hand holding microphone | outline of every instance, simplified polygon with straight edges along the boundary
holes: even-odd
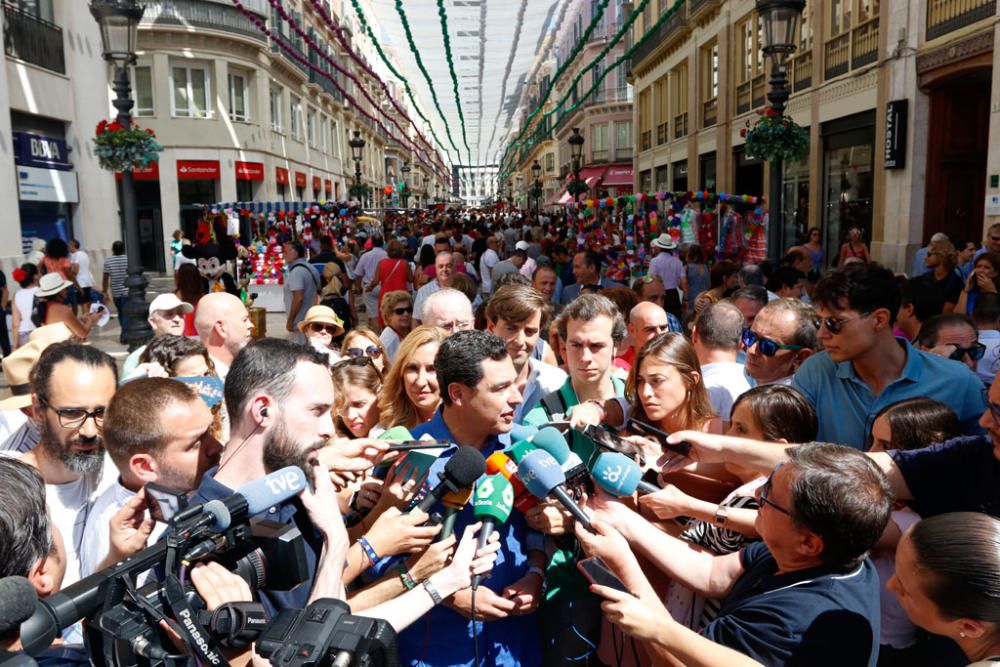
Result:
[[[565,488],[566,477],[557,461],[549,453],[542,450],[536,450],[527,454],[518,466],[518,474],[527,489],[537,497],[542,499],[552,496],[562,504],[572,514],[575,519],[587,529],[591,530],[590,519],[575,501],[570,497]]]
[[[482,522],[477,549],[483,549],[486,545],[488,540],[494,532],[495,526],[504,524],[511,514],[514,498],[514,492],[511,484],[502,474],[495,474],[484,477],[477,486],[474,503],[474,515]],[[480,577],[473,577],[472,584],[473,591],[479,587]]]

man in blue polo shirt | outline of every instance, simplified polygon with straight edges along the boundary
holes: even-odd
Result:
[[[484,580],[475,593],[474,622],[471,589],[461,590],[398,636],[400,664],[439,667],[473,665],[475,658],[473,641],[477,641],[480,664],[529,667],[540,664],[540,645],[536,619],[532,615],[542,595],[545,561],[544,544],[539,535],[530,535],[522,514],[514,511],[507,522],[497,528],[502,546],[490,577]],[[510,431],[515,411],[522,400],[516,384],[517,375],[504,342],[494,335],[480,331],[459,331],[443,341],[434,360],[443,404],[431,421],[411,431],[415,438],[428,435],[437,440],[476,447],[487,457],[502,448],[497,435]],[[457,445],[446,449],[429,469],[427,484],[433,488],[449,458],[457,451]],[[471,503],[458,512],[454,530],[457,535],[475,520]],[[439,503],[435,510],[444,511]]]
[[[670,627],[671,631],[650,633],[652,655],[668,659],[671,647],[680,655],[698,655],[710,647],[709,640],[740,652],[766,665],[843,665],[875,667],[878,657],[880,605],[878,576],[867,556],[887,524],[893,501],[887,480],[870,458],[850,448],[824,443],[811,443],[786,449],[789,461],[777,467],[757,491],[760,507],[754,527],[763,540],[737,552],[721,556],[654,528],[648,521],[615,499],[594,498],[589,503],[608,531],[614,526],[635,550],[677,582],[706,597],[723,600],[719,615],[697,633]],[[648,591],[634,556],[612,539],[592,536],[578,528],[577,535],[590,555],[599,555],[636,590]],[[657,623],[674,624],[664,609]],[[660,605],[659,601],[640,594],[646,605]],[[655,643],[667,635],[674,640],[671,646]]]
[[[850,446],[862,450],[867,449],[867,437],[876,415],[886,406],[907,398],[926,397],[945,403],[954,411],[967,434],[981,434],[978,421],[985,408],[982,386],[976,375],[961,363],[919,351],[903,339],[894,337],[892,328],[900,303],[900,289],[891,271],[877,264],[857,263],[828,273],[818,282],[812,297],[818,313],[817,337],[825,350],[804,361],[791,382],[813,404],[819,419],[818,439]]]

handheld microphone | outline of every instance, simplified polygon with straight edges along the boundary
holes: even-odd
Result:
[[[514,495],[514,507],[523,513],[538,504],[538,499],[528,491],[517,476],[518,470],[517,465],[505,452],[494,452],[487,460],[487,474],[499,474],[509,481],[512,487]]]
[[[510,432],[511,442],[530,441],[539,432],[538,428],[528,425],[514,423]]]
[[[566,477],[558,463],[549,453],[542,450],[537,450],[527,454],[518,467],[518,474],[527,489],[537,497],[544,499],[551,495],[557,500],[588,530],[594,532],[589,518],[567,492],[564,485]]]
[[[380,440],[392,442],[388,451],[406,451],[428,449],[439,449],[448,447],[450,443],[437,441],[429,438],[415,439],[406,427],[401,425],[390,428],[376,438]]]
[[[510,448],[506,450],[508,454],[518,465],[522,459],[530,452],[538,449],[533,442],[526,440],[515,442]]]
[[[473,489],[469,487],[446,493],[441,499],[442,503],[446,507],[442,525],[442,529],[437,540],[447,539],[454,531],[454,526],[458,512],[463,509],[472,497]]]
[[[554,428],[546,427],[539,431],[533,441],[534,445],[539,449],[549,452],[560,465],[566,476],[566,487],[575,487],[581,482],[586,479],[589,473],[585,464],[576,453],[571,451],[564,435]]]
[[[639,465],[627,456],[616,452],[606,452],[598,455],[592,469],[592,474],[596,484],[604,491],[615,497],[631,497],[638,489],[639,493],[653,493],[660,490],[658,487],[642,480],[642,471]]]
[[[471,488],[475,481],[485,473],[486,465],[485,459],[480,451],[470,446],[466,445],[461,447],[446,463],[438,483],[414,508],[426,512],[449,491],[457,492],[461,489]]]
[[[474,516],[483,523],[478,538],[477,551],[485,547],[496,525],[501,525],[507,521],[511,512],[514,498],[514,491],[510,482],[500,473],[487,476],[477,484],[474,503]],[[472,589],[476,590],[483,576],[477,574],[472,581]]]
[[[184,523],[187,519],[198,517],[197,525],[207,526],[214,532],[221,532],[226,530],[236,521],[265,512],[270,508],[288,500],[302,492],[307,486],[305,474],[298,466],[288,466],[258,479],[243,485],[231,495],[221,500],[214,500],[192,507],[177,515],[174,524],[189,529]]]

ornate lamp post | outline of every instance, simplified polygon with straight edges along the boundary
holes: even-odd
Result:
[[[409,192],[408,183],[408,179],[411,167],[405,162],[401,168],[403,183],[402,196],[403,204],[403,208],[408,208]]]
[[[796,50],[799,34],[799,21],[806,4],[805,0],[757,0],[756,9],[762,20],[764,34],[762,51],[771,59],[771,76],[767,96],[772,108],[780,116],[784,116],[788,96],[786,59]],[[768,254],[771,259],[779,259],[785,250],[785,233],[782,196],[783,192],[783,160],[777,159],[770,162],[770,183],[768,200],[769,216],[768,241]]]
[[[353,137],[348,142],[355,165],[355,184],[356,192],[360,195],[361,185],[361,166],[362,152],[366,143],[361,137],[361,132],[358,130],[353,130]],[[363,200],[362,196],[358,196],[359,201]]]
[[[574,183],[580,184],[580,176],[581,162],[584,140],[583,136],[579,132],[579,128],[573,128],[572,133],[568,141],[570,145],[572,164],[572,170],[574,174]],[[576,185],[574,189],[574,201],[578,203],[580,191],[580,186]]]
[[[428,191],[428,179],[427,175],[422,175],[422,188],[424,203],[425,208],[429,202],[430,197]]]
[[[117,121],[125,128],[132,126],[131,110],[133,106],[128,69],[136,60],[137,29],[145,8],[134,0],[93,0],[89,8],[100,28],[103,58],[114,66],[113,88],[115,93],[114,106],[118,111]],[[132,351],[154,335],[147,321],[148,305],[145,299],[145,289],[148,283],[143,271],[135,196],[134,174],[132,168],[122,172],[121,206],[125,229],[128,264],[125,285],[129,288],[125,307],[126,327],[124,337]]]
[[[533,179],[533,194],[535,202],[535,218],[537,219],[539,215],[539,211],[541,191],[541,182],[540,180],[541,166],[536,158],[531,168]]]

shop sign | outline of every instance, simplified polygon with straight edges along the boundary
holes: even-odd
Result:
[[[280,185],[289,185],[289,170],[285,168],[280,167],[276,167],[276,183]]]
[[[324,179],[325,191],[328,197],[333,193],[333,185],[331,179]]]
[[[264,163],[236,161],[235,166],[236,180],[255,181],[264,181]]]
[[[14,132],[15,163],[23,166],[51,169],[69,170],[73,166],[69,163],[67,145],[64,139],[24,132]]]
[[[179,180],[217,180],[220,175],[220,164],[218,160],[177,160],[177,176]]]
[[[17,166],[18,186],[19,199],[23,201],[36,201],[70,203],[79,203],[78,185],[76,173],[71,171],[48,169],[24,166]]]
[[[303,172],[295,171],[295,187],[300,188],[305,188],[307,181],[307,175]]]
[[[884,154],[885,169],[903,169],[906,165],[906,149],[908,118],[908,100],[900,100],[890,101],[887,106]]]
[[[141,181],[149,181],[158,180],[159,178],[158,162],[149,162],[145,167],[139,169],[135,169],[132,171],[134,180]],[[116,172],[115,177],[118,182],[122,180],[122,172]]]
[[[317,193],[321,191],[322,187],[322,179],[318,176],[313,176],[312,181],[312,187],[313,191]]]

